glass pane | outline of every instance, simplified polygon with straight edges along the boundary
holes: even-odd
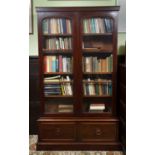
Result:
[[[74,108],[73,107],[74,104],[73,99],[73,60],[72,51],[73,47],[72,28],[72,21],[68,18],[57,18],[51,17],[53,18],[48,18],[44,19],[42,23],[43,43],[43,48],[42,50],[44,55],[43,56],[43,71],[44,75],[43,84],[43,91],[45,103],[45,113],[72,113]]]

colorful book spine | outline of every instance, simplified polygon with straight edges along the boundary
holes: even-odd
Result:
[[[52,56],[51,59],[52,57],[52,72],[56,72],[56,56]]]

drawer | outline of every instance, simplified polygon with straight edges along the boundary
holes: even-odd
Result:
[[[53,122],[55,123],[51,123],[47,122],[49,123],[43,123],[39,124],[39,137],[40,141],[75,141],[76,135],[76,128],[74,123],[63,123],[57,122],[59,123]]]
[[[103,123],[94,123],[90,122],[92,123],[83,123],[79,125],[78,132],[78,137],[80,141],[117,141],[118,139],[118,125],[119,124],[110,122],[106,123],[105,122]]]

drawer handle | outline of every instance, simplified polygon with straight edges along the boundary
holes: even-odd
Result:
[[[60,135],[61,131],[60,128],[56,128],[56,134],[59,135]]]
[[[99,136],[103,134],[101,133],[103,133],[101,129],[97,128],[96,131],[96,135]]]

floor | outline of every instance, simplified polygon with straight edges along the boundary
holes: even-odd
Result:
[[[38,139],[37,135],[30,135],[29,138],[29,155],[122,155],[124,154],[120,151],[114,151],[116,152],[112,151],[36,151],[36,144]]]

